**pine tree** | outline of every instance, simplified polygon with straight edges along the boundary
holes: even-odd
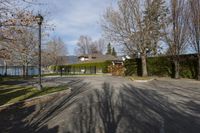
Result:
[[[107,46],[107,53],[105,54],[110,55],[112,54],[112,50],[110,42]]]
[[[117,55],[117,54],[114,47],[112,49],[112,55],[116,57]]]

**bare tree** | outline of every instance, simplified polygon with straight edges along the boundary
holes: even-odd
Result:
[[[175,78],[179,78],[180,64],[180,54],[184,53],[185,50],[187,46],[188,32],[187,18],[188,18],[186,11],[186,0],[171,0],[170,3],[170,13],[169,18],[170,22],[167,29],[165,30],[166,32],[166,40],[168,47],[168,51],[169,55],[171,55],[175,70],[175,74],[174,76]]]
[[[190,13],[189,23],[190,37],[190,43],[191,45],[197,53],[198,61],[198,72],[197,77],[199,81],[200,79],[200,11],[199,13],[200,5],[200,1],[198,0],[189,0],[189,1],[188,5],[189,3]]]
[[[3,54],[8,53],[10,58],[9,58],[14,65],[20,65],[24,66],[24,75],[28,75],[28,71],[27,67],[29,64],[33,64],[33,60],[35,57],[36,42],[35,42],[37,38],[33,32],[32,30],[34,30],[38,27],[33,8],[29,8],[36,4],[39,4],[38,1],[32,0],[0,0],[0,46],[4,45],[3,46],[4,52],[5,53]],[[46,23],[46,19],[43,24],[46,28],[47,27]],[[8,58],[4,58],[5,61]]]
[[[161,35],[160,36],[160,31],[163,25],[165,17],[165,9],[164,2],[161,0],[119,0],[118,5],[118,10],[115,10],[111,8],[109,8],[106,12],[103,17],[103,21],[102,26],[104,30],[106,36],[113,41],[123,45],[128,51],[134,55],[135,54],[139,53],[141,58],[142,68],[142,76],[146,76],[148,75],[147,70],[147,66],[146,61],[147,51],[152,50],[153,50],[157,47],[157,43]]]
[[[82,36],[84,35],[80,36],[80,37],[77,43],[78,48],[77,49],[80,53],[78,54],[90,54],[91,52],[91,48],[90,48],[92,41],[92,39],[88,36]]]
[[[93,42],[93,45],[96,46],[97,52],[97,53],[102,54],[106,53],[105,52],[106,43],[104,39],[100,38],[100,39]]]
[[[24,64],[29,64],[30,60],[29,62],[27,58],[27,63],[23,62],[25,61],[24,58],[29,55],[28,54],[32,55],[29,48],[33,46],[34,43],[34,46],[36,42],[31,42],[34,41],[38,38],[34,35],[36,33],[34,33],[38,26],[36,20],[35,16],[33,12],[34,11],[30,11],[23,9],[26,7],[20,7],[22,6],[20,4],[21,2],[25,6],[24,1],[22,0],[1,0],[0,11],[0,46],[4,49],[6,49],[6,51],[4,50],[4,54],[9,54],[11,58],[10,57],[11,61],[15,61],[11,64],[16,65],[20,65],[27,66]],[[8,61],[8,59],[4,57],[4,61]],[[33,52],[36,48],[32,48]],[[22,54],[26,54],[24,55],[22,59]],[[26,50],[22,52],[22,49]],[[28,50],[30,53],[26,53]],[[27,73],[24,70],[24,74]],[[26,48],[22,48],[22,47],[26,47]],[[18,56],[18,57],[15,56],[19,55]],[[19,59],[18,61],[16,60]],[[15,62],[16,64],[13,63]]]
[[[9,40],[13,39],[11,35],[10,36],[10,31],[14,32],[14,27],[25,26],[33,26],[33,24],[37,25],[33,11],[28,10],[27,6],[30,6],[30,1],[28,4],[26,0],[0,0],[0,29],[1,33],[0,36],[0,41]]]
[[[79,39],[77,45],[78,48],[77,49],[79,55],[82,54],[103,54],[103,53],[105,49],[105,40],[104,40],[100,38],[99,40],[93,41],[91,37],[87,36],[83,36],[82,34]]]
[[[78,48],[77,49],[80,53],[81,54],[88,54],[90,52],[89,47],[89,46],[91,42],[91,38],[87,36],[80,36],[80,37],[77,43]]]
[[[17,39],[13,41],[9,45],[8,47],[11,49],[10,52],[10,58],[11,62],[15,65],[18,65],[23,66],[23,75],[26,76],[28,75],[28,66],[30,65],[34,65],[36,64],[37,52],[37,38],[35,32],[29,29],[24,28],[23,31],[24,32],[19,33]]]
[[[0,59],[3,59],[4,63],[5,71],[4,75],[7,76],[7,65],[10,59],[10,55],[11,57],[10,53],[11,53],[9,48],[8,47],[4,47],[6,46],[5,42],[1,42],[0,49]]]
[[[58,65],[63,65],[65,62],[66,61],[62,59],[62,56],[65,56],[67,53],[67,48],[64,43],[60,38],[53,38],[52,40],[47,43],[47,46],[42,55],[43,55],[42,60],[44,66],[53,65],[57,66]]]

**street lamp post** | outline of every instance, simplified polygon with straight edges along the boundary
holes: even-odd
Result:
[[[42,89],[41,76],[41,28],[43,20],[43,18],[39,13],[36,17],[37,22],[39,27],[39,36],[38,51],[39,55],[38,56],[38,66],[39,78],[38,89],[41,90]]]

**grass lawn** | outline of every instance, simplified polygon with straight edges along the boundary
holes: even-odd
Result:
[[[15,81],[28,80],[33,78],[31,77],[29,77],[25,79],[23,77],[15,76],[17,77],[13,76],[9,76],[5,77],[0,77],[0,83],[4,81]]]
[[[5,84],[1,84],[1,81],[0,84],[0,105],[8,104],[10,103],[14,103],[25,100],[31,98],[48,94],[55,92],[56,92],[68,89],[67,85],[65,85],[54,87],[44,87],[42,91],[37,90],[37,88],[30,86],[25,86]]]

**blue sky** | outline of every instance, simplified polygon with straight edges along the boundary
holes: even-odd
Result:
[[[61,37],[61,38],[65,43],[68,49],[68,54],[71,55],[75,55],[74,50],[76,46],[77,41],[80,35],[86,35],[90,36],[95,40],[101,37],[102,33],[100,24],[100,20],[107,7],[112,6],[115,0],[52,0],[48,0],[48,9],[50,13],[49,23],[53,24],[56,26],[55,31],[51,32],[51,36],[56,36]]]

